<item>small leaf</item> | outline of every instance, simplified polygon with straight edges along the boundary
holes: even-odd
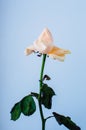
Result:
[[[41,97],[41,101],[44,106],[49,109],[51,109],[52,105],[52,98],[55,94],[55,93],[52,88],[48,87],[48,85],[47,84],[43,84],[42,89]]]
[[[33,97],[29,95],[29,96],[24,97],[21,101],[21,110],[24,115],[28,116],[33,114],[36,110],[36,106],[33,98],[31,98]]]
[[[31,92],[31,96],[33,96],[37,98],[38,99],[39,94],[34,92]]]
[[[51,80],[51,79],[48,75],[44,75],[43,80],[43,81],[46,80]]]
[[[36,56],[41,57],[43,55],[40,53]]]
[[[55,112],[53,112],[53,114],[55,118],[59,125],[63,125],[62,124],[70,130],[81,130],[81,128],[74,123],[71,119],[70,117],[66,117]]]
[[[15,104],[10,113],[11,113],[11,120],[17,121],[16,120],[20,117],[21,111],[21,107],[20,102],[19,102]]]

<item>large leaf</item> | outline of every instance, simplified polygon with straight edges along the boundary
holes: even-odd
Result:
[[[48,85],[47,84],[43,84],[42,89],[41,98],[41,102],[46,108],[51,109],[52,105],[52,98],[55,94],[55,93],[52,88],[48,87]]]
[[[53,114],[55,118],[59,125],[63,125],[62,124],[70,130],[81,130],[81,128],[74,123],[71,119],[70,117],[66,117],[55,112],[53,112]]]
[[[24,97],[21,101],[21,110],[23,114],[27,116],[31,115],[35,112],[36,108],[36,107],[33,97],[29,95],[29,96]]]
[[[21,111],[21,107],[20,102],[19,102],[15,104],[10,113],[11,113],[11,120],[17,121],[16,120],[20,117]]]

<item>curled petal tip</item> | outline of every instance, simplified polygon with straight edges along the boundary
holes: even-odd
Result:
[[[71,54],[71,51],[69,50],[66,51],[70,54]]]
[[[27,50],[28,49],[25,49],[24,54],[25,55],[27,56],[28,55]]]
[[[27,48],[26,48],[24,52],[24,53],[26,56],[31,54],[32,52],[32,50],[31,50]]]
[[[71,51],[69,51],[69,54],[71,54]]]
[[[30,45],[30,46],[26,48],[24,52],[26,54],[24,55],[29,55],[36,50],[34,50],[34,45]]]
[[[67,50],[65,50],[64,53],[67,54],[71,54],[71,51]]]

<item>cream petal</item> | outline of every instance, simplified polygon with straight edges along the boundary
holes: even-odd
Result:
[[[43,53],[44,50],[46,50],[46,46],[41,42],[40,43],[37,41],[34,42],[34,47],[35,51],[40,51],[38,52]]]
[[[24,52],[25,54],[26,55],[30,55],[33,51],[34,53],[34,46],[32,45],[28,47],[27,47]]]

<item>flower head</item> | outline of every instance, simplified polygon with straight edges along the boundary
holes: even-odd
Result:
[[[25,54],[28,55],[34,52],[38,52],[42,54],[46,54],[50,57],[55,58],[53,59],[57,59],[61,61],[64,61],[65,55],[66,54],[70,54],[70,51],[69,50],[65,50],[55,46],[53,43],[53,40],[51,32],[47,29],[49,28],[45,28],[41,34],[38,38],[38,39],[34,41],[32,45],[31,45],[25,49]]]

